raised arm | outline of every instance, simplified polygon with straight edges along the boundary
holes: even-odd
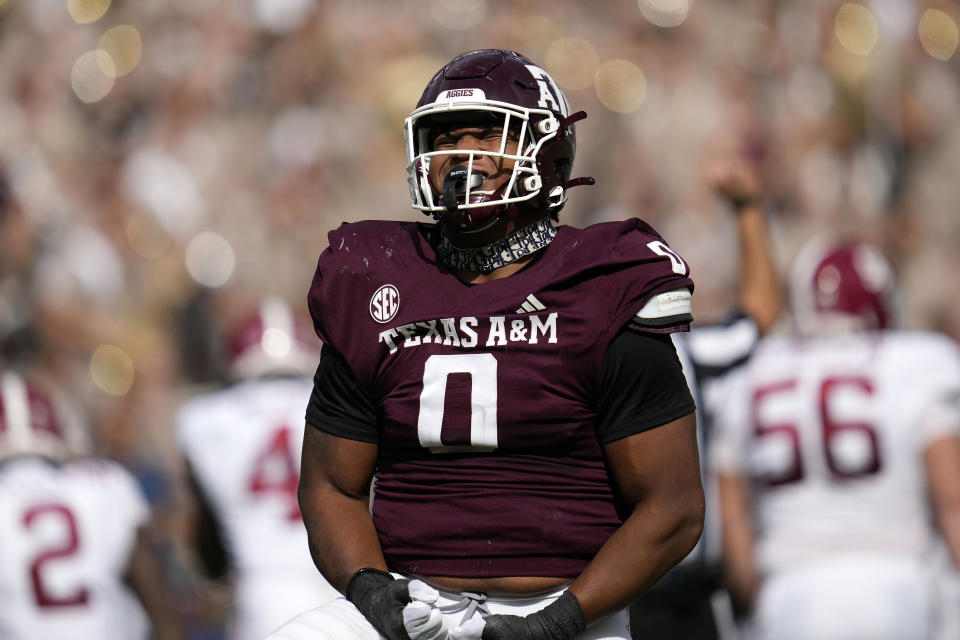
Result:
[[[761,335],[770,330],[780,317],[783,307],[783,296],[776,266],[773,259],[770,234],[763,205],[761,184],[755,171],[745,162],[737,160],[714,167],[710,179],[716,193],[728,202],[733,211],[739,244],[740,303],[744,311],[755,320]]]

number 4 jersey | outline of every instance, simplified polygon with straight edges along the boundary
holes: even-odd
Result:
[[[554,240],[533,264],[509,277],[472,286],[463,283],[437,261],[428,237],[437,227],[412,223],[374,222],[346,224],[330,234],[330,246],[321,256],[308,299],[318,336],[343,358],[372,407],[373,435],[356,439],[379,443],[372,513],[389,566],[399,572],[467,577],[528,576],[576,577],[620,523],[596,428],[603,387],[600,380],[606,346],[629,324],[641,325],[644,331],[667,333],[688,328],[692,285],[685,263],[644,222],[633,220],[578,229],[561,225]],[[680,417],[673,406],[645,406],[649,428]],[[320,419],[312,425],[334,434]],[[677,384],[690,398],[681,374]],[[314,394],[325,394],[320,381]]]
[[[251,379],[220,390],[196,396],[184,405],[178,416],[177,439],[196,480],[219,525],[235,585],[234,611],[229,633],[231,640],[254,640],[262,638],[293,615],[338,596],[313,565],[296,496],[299,477],[303,430],[303,411],[310,394],[311,378],[295,377]]]
[[[933,542],[923,459],[924,449],[936,439],[956,433],[960,392],[960,359],[953,341],[933,333],[888,331],[820,338],[771,337],[763,341],[748,365],[726,382],[710,454],[713,471],[745,475],[753,491],[759,569],[766,573],[807,566],[811,561],[842,552],[868,553],[920,559]]]

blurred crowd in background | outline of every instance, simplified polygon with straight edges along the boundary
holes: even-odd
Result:
[[[0,363],[22,363],[57,387],[85,416],[99,451],[122,462],[137,474],[158,517],[157,541],[176,579],[180,465],[170,425],[184,400],[224,382],[222,337],[242,314],[268,293],[286,297],[305,314],[306,291],[329,230],[358,219],[415,219],[421,215],[409,207],[401,126],[431,75],[458,52],[489,47],[517,49],[551,72],[575,108],[590,115],[578,128],[576,175],[595,176],[598,186],[575,190],[560,219],[573,227],[637,215],[651,223],[692,266],[696,319],[705,322],[723,315],[735,301],[737,277],[729,217],[704,175],[713,162],[734,155],[749,158],[762,176],[777,265],[784,273],[801,243],[820,230],[850,231],[887,249],[898,270],[904,294],[902,326],[940,330],[960,339],[960,251],[960,179],[960,57],[957,53],[960,4],[944,0],[599,0],[360,0],[0,0],[0,160],[5,178],[0,198]],[[217,625],[196,610],[197,626]],[[178,584],[185,594],[194,588],[184,576]]]

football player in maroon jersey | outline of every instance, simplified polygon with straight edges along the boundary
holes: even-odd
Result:
[[[575,151],[575,114],[548,73],[517,52],[483,49],[458,56],[434,75],[405,125],[409,180],[414,207],[432,217],[433,223],[367,221],[340,226],[321,255],[308,298],[315,328],[325,345],[307,414],[299,498],[314,560],[323,575],[347,596],[299,616],[270,638],[593,640],[630,638],[626,608],[693,547],[702,529],[704,502],[699,469],[694,404],[669,334],[689,329],[692,285],[687,265],[651,227],[638,219],[574,228],[557,223],[569,189],[594,180],[570,177]]]

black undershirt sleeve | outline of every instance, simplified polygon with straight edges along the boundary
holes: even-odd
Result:
[[[375,403],[366,390],[362,388],[342,355],[326,343],[322,348],[320,361],[314,377],[314,385],[306,412],[306,423],[311,426],[331,435],[364,442],[378,443],[378,425],[379,421]]]
[[[600,376],[596,426],[599,441],[604,444],[666,424],[694,411],[695,405],[674,346],[669,335],[633,331],[628,328],[620,332],[611,342],[606,351]]]

